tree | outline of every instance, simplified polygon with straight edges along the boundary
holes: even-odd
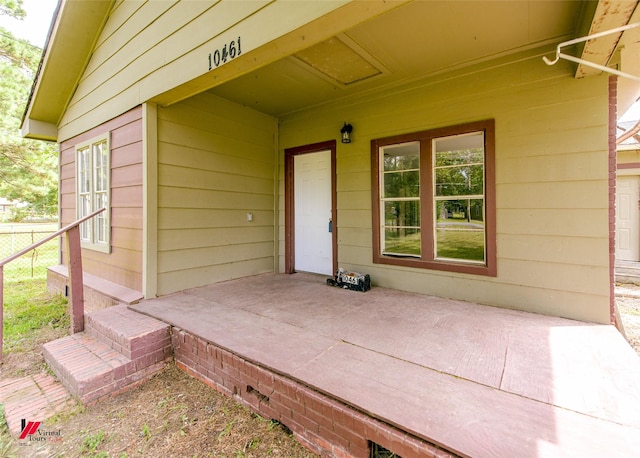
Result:
[[[41,49],[17,38],[0,26],[0,196],[26,203],[30,212],[38,214],[55,214],[57,206],[57,149],[55,144],[32,140],[22,139],[20,132],[20,128],[24,111],[42,53]],[[9,16],[17,20],[25,19],[26,13],[22,7],[22,0],[0,0],[0,14]]]

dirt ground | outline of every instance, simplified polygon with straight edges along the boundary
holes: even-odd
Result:
[[[79,406],[46,422],[43,428],[49,431],[60,431],[60,440],[36,445],[5,447],[0,439],[0,458],[7,456],[30,457],[146,457],[151,456],[174,457],[311,457],[315,456],[297,442],[285,427],[256,415],[170,364],[165,370],[138,388],[86,408]],[[15,355],[7,355],[0,371],[0,379],[36,373],[47,369],[42,357],[41,344],[58,337],[59,330],[45,329],[32,344],[34,350]],[[618,297],[617,301],[627,338],[640,356],[640,285],[620,285],[619,290],[627,293],[627,297]]]
[[[192,378],[171,364],[161,373],[148,382],[138,388],[84,409],[80,407],[45,423],[44,430],[61,432],[61,441],[49,442],[40,446],[20,447],[18,456],[31,457],[63,456],[68,457],[86,456],[97,457],[308,457],[315,456],[299,444],[281,425],[255,415],[232,400],[223,396],[199,381]]]
[[[144,384],[124,394],[85,408],[79,405],[45,422],[41,428],[46,431],[60,432],[60,436],[43,443],[19,446],[15,439],[8,445],[6,428],[0,428],[0,457],[112,457],[116,458],[135,457],[295,457],[308,458],[316,456],[303,447],[285,427],[255,414],[178,369],[170,363],[163,371]],[[64,336],[66,330],[44,328],[33,342],[24,343],[23,348],[32,348],[25,352],[6,355],[0,370],[0,380],[30,375],[48,370],[42,355],[42,343]]]

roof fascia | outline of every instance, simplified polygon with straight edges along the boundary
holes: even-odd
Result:
[[[21,128],[23,137],[55,141],[57,137],[57,125],[63,114],[88,63],[96,42],[113,6],[114,0],[75,1],[67,0],[60,0],[51,25],[42,58],[30,93]],[[56,134],[52,136],[52,126],[55,126]]]
[[[599,0],[595,2],[584,2],[580,22],[577,28],[577,36],[587,36],[614,29],[629,24],[630,19],[638,4],[638,0]],[[623,32],[618,32],[579,44],[577,54],[583,60],[604,66],[608,65],[615,51]],[[575,75],[576,78],[600,74],[600,70],[585,65],[578,64]]]

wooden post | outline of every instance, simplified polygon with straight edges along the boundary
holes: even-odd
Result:
[[[4,266],[0,264],[0,362],[2,361],[3,353],[3,316],[4,312],[3,291],[3,272]]]
[[[83,283],[82,262],[80,240],[79,226],[77,225],[67,231],[68,272],[70,303],[70,320],[71,334],[84,331],[84,306]]]

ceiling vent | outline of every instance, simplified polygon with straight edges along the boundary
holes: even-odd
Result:
[[[333,82],[346,86],[386,73],[385,68],[363,49],[345,35],[341,35],[322,42],[295,54],[294,57],[313,69],[317,73]]]

